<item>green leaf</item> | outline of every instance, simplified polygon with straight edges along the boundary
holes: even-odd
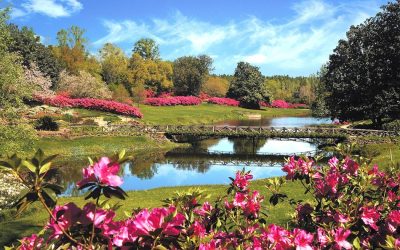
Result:
[[[167,250],[167,248],[165,248],[165,247],[161,245],[158,245],[152,249],[155,250]]]
[[[0,161],[0,167],[2,167],[11,169],[15,168],[8,162],[4,161]]]
[[[40,168],[40,170],[39,174],[41,174],[45,173],[50,170],[50,169],[52,162],[49,162],[45,164]]]
[[[27,167],[31,172],[35,173],[36,171],[36,166],[30,162],[25,160],[24,160],[22,164],[23,164],[23,166]]]
[[[360,242],[359,238],[357,236],[353,241],[353,247],[356,249],[361,249]]]
[[[42,164],[46,164],[50,162],[56,158],[57,156],[58,158],[58,154],[54,155],[52,155],[48,157],[42,161]]]
[[[119,155],[119,160],[123,159],[126,153],[125,149],[124,149],[119,153],[118,157]]]

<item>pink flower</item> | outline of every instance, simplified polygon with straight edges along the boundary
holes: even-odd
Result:
[[[90,223],[95,223],[93,224],[97,227],[101,224],[108,224],[112,222],[114,217],[115,217],[115,212],[111,210],[104,210],[100,208],[96,208],[96,206],[92,203],[88,203],[83,207],[83,211],[86,217],[89,219]]]
[[[339,228],[337,229],[332,231],[332,233],[334,236],[334,249],[338,249],[339,250],[343,248],[347,250],[352,248],[352,246],[347,240],[348,237],[351,233],[351,231],[343,228]]]
[[[275,245],[276,249],[288,249],[291,243],[291,241],[289,238],[289,232],[283,228],[273,224],[272,224],[270,225],[269,225],[265,236],[268,241]]]
[[[39,238],[36,234],[33,234],[29,237],[25,237],[20,240],[21,243],[20,250],[37,250],[41,249],[44,240],[43,238]]]
[[[237,187],[241,190],[246,190],[248,185],[248,181],[254,178],[253,177],[251,174],[247,173],[242,173],[241,171],[237,171],[236,174],[235,180],[233,181],[233,185]]]
[[[54,238],[58,238],[59,236],[63,234],[62,230],[67,230],[77,222],[80,218],[82,214],[82,210],[79,208],[73,203],[69,203],[62,206],[57,206],[53,209],[52,214],[53,212],[53,217],[57,219],[57,221],[55,221],[52,217],[50,220],[47,226],[47,228],[51,230],[52,232],[50,239]]]
[[[347,223],[349,220],[348,216],[344,215],[339,212],[336,212],[334,216],[334,220],[338,223]]]
[[[99,161],[92,166],[88,166],[87,168],[83,169],[83,175],[84,179],[76,184],[80,187],[90,182],[97,182],[101,185],[106,185],[115,187],[120,186],[123,182],[121,178],[117,175],[121,166],[117,163],[112,163],[108,157],[102,157]]]
[[[192,226],[193,233],[195,236],[202,237],[206,234],[206,230],[205,228],[200,222],[196,221],[195,221]]]
[[[322,228],[318,228],[317,231],[317,238],[319,243],[321,247],[325,247],[327,245],[328,241],[328,237],[327,237],[325,232]]]
[[[295,228],[293,232],[294,236],[294,241],[296,248],[296,250],[311,250],[313,249],[311,245],[313,241],[314,237],[313,234],[307,233],[306,231]]]
[[[376,208],[372,207],[362,207],[361,210],[362,211],[361,218],[363,222],[367,225],[368,225],[375,230],[378,230],[376,223],[379,220],[380,216],[380,215]]]
[[[352,175],[357,176],[358,174],[357,170],[358,172],[359,167],[358,163],[347,157],[346,157],[345,161],[343,165],[343,169],[348,173]]]
[[[387,221],[388,229],[391,233],[394,233],[397,229],[400,224],[400,210],[393,210],[395,211],[391,211],[387,217]]]
[[[209,215],[211,212],[213,208],[212,207],[209,203],[210,202],[204,202],[201,208],[199,209],[195,209],[194,212],[195,213],[198,215],[203,216]]]

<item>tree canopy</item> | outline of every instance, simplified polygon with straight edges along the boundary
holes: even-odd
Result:
[[[156,60],[160,59],[159,47],[158,46],[154,40],[149,38],[142,38],[135,43],[132,52],[134,54],[136,53],[146,60]]]
[[[201,55],[196,57],[192,56],[186,56],[178,58],[174,61],[173,70],[174,90],[177,95],[192,95],[196,96],[199,95],[203,84],[204,84],[209,76],[210,72],[213,70],[212,65],[213,61],[212,58],[206,55]]]
[[[239,101],[243,107],[250,108],[260,108],[259,101],[269,101],[270,97],[268,91],[264,82],[264,78],[259,70],[259,68],[250,64],[246,62],[239,62],[235,70],[234,76],[229,88],[227,95],[228,97],[233,98]]]
[[[327,93],[325,98],[326,104],[332,116],[344,120],[354,120],[371,119],[375,124],[380,124],[383,118],[400,118],[400,34],[400,2],[394,2],[383,6],[381,11],[374,17],[367,19],[364,23],[357,26],[352,26],[347,33],[347,39],[339,41],[338,45],[329,59],[326,70],[322,76],[322,80]]]

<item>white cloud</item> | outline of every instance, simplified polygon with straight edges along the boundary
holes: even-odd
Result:
[[[344,37],[350,25],[358,24],[366,18],[375,14],[379,9],[379,4],[373,0],[354,2],[345,2],[336,5],[330,4],[322,0],[306,0],[292,6],[294,11],[291,19],[274,20],[274,22],[257,18],[252,16],[245,19],[232,21],[225,24],[215,24],[187,17],[178,12],[169,19],[152,19],[148,22],[133,20],[126,20],[122,21],[108,20],[104,21],[108,34],[94,42],[94,46],[98,47],[107,42],[119,43],[125,46],[132,46],[134,42],[143,37],[151,37],[159,43],[163,58],[171,60],[184,55],[194,55],[204,53],[213,55],[215,59],[214,65],[217,73],[232,73],[238,61],[243,60],[258,65],[265,74],[306,74],[315,73],[326,60],[336,45],[338,40]]]
[[[14,15],[15,19],[17,17],[23,16],[34,13],[38,13],[54,18],[71,16],[74,13],[78,12],[83,9],[82,3],[77,0],[28,0],[21,4],[21,8],[25,10],[17,9],[17,15]]]

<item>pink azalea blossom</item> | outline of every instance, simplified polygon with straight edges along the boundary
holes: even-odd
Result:
[[[293,233],[294,235],[294,243],[296,247],[296,250],[311,250],[313,249],[312,246],[311,247],[314,238],[313,234],[307,233],[306,231],[298,229],[294,229]]]
[[[241,190],[246,190],[248,186],[249,183],[247,182],[252,179],[253,179],[253,175],[246,173],[243,174],[242,172],[238,171],[237,170],[235,180],[233,181],[233,185],[237,187]]]
[[[375,230],[378,230],[376,223],[379,220],[380,216],[380,215],[376,208],[372,207],[362,207],[361,210],[362,211],[361,218],[363,222],[367,225],[368,225]]]
[[[334,249],[338,249],[339,250],[343,249],[343,248],[347,250],[352,249],[352,245],[347,241],[348,236],[351,234],[351,231],[340,227],[332,232],[332,233],[334,237]]]
[[[98,182],[102,185],[106,185],[116,187],[122,185],[123,182],[120,176],[117,175],[121,166],[117,163],[112,163],[108,157],[103,157],[92,166],[88,166],[88,167],[83,169],[83,175],[84,179],[76,184],[80,187],[90,182]]]
[[[24,250],[37,250],[42,249],[43,244],[44,240],[43,238],[39,238],[36,234],[32,234],[31,236],[27,237],[25,237],[20,240],[21,244],[20,248],[17,249]]]

